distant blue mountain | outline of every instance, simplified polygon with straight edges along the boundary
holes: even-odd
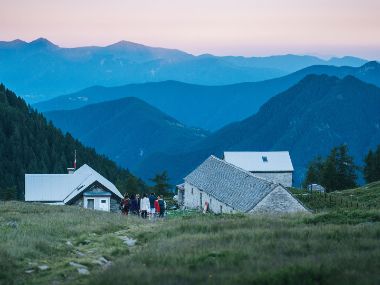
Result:
[[[376,62],[369,62],[360,67],[339,67],[322,65],[309,67],[283,77],[260,82],[244,83],[220,86],[203,86],[171,81],[154,83],[136,84],[108,88],[96,86],[71,94],[59,97],[34,105],[37,109],[43,112],[62,109],[73,109],[90,104],[127,97],[138,97],[187,125],[213,131],[235,121],[239,121],[256,113],[262,105],[275,95],[287,89],[309,74],[326,74],[342,78],[348,75],[354,76],[365,82],[380,86],[380,64]]]
[[[289,150],[295,169],[295,182],[298,186],[303,179],[307,164],[318,155],[324,156],[334,147],[346,143],[357,164],[362,164],[364,156],[369,150],[375,148],[380,142],[380,88],[363,82],[352,76],[348,76],[341,79],[324,75],[309,75],[298,83],[282,93],[275,96],[262,106],[258,113],[242,121],[233,123],[212,134],[182,153],[171,154],[155,153],[141,162],[133,171],[144,179],[159,171],[167,170],[174,182],[179,182],[202,161],[212,154],[221,156],[224,151],[256,151]]]
[[[189,128],[155,108],[137,98],[128,97],[122,99],[90,105],[73,110],[47,112],[44,116],[53,121],[54,125],[58,127],[65,132],[69,132],[83,143],[88,146],[94,147],[98,153],[104,154],[122,166],[131,169],[144,159],[154,153],[182,153],[206,137],[208,133],[199,129]]]
[[[130,42],[123,41],[104,47],[61,48],[45,39],[40,38],[29,43],[19,40],[8,42],[0,42],[0,80],[26,99],[31,103],[51,98],[58,95],[70,93],[93,85],[114,86],[132,83],[140,83],[173,80],[196,84],[211,85],[219,85],[257,81],[278,77],[312,65],[340,65],[359,66],[365,63],[363,59],[348,57],[337,59],[324,60],[311,56],[286,55],[266,57],[236,57],[230,56],[220,57],[209,55],[195,56],[178,50],[150,47]]]

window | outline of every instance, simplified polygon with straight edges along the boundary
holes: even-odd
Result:
[[[268,160],[267,156],[262,156],[263,163],[264,162],[268,162]]]
[[[223,213],[223,207],[224,206],[220,205],[220,213]]]
[[[191,188],[191,194],[193,194],[193,188]]]
[[[106,203],[106,200],[101,200],[101,203]]]
[[[210,197],[210,203],[209,201],[210,207],[212,203],[212,199]]]

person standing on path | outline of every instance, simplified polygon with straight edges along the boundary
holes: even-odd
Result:
[[[164,196],[158,196],[159,198],[158,197],[159,210],[160,208],[159,213],[159,217],[164,218],[166,207],[166,203],[163,197]]]
[[[123,206],[123,212],[126,216],[127,215],[129,214],[130,202],[130,201],[128,193],[125,193],[124,198],[122,202]]]
[[[138,215],[139,213],[139,209],[140,211],[138,204],[138,202],[135,195],[133,194],[132,193],[130,200],[130,212],[134,215]]]
[[[142,198],[140,203],[141,217],[144,219],[148,218],[147,217],[147,212],[148,212],[150,208],[150,204],[149,199],[148,199],[146,194],[144,192],[143,198]]]
[[[160,208],[159,201],[160,197],[159,194],[157,198],[154,202],[155,212],[155,218],[158,217],[158,216],[160,212]]]
[[[157,196],[156,198],[155,193],[152,192],[149,197],[150,207],[150,218],[152,218],[153,220],[155,213],[155,208],[154,203],[156,199],[157,201]]]

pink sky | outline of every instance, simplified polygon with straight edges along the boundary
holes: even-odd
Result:
[[[220,55],[239,55],[254,56],[289,53],[327,55],[353,55],[365,57],[369,59],[380,59],[380,0],[374,0],[239,0],[185,0],[69,0],[1,0],[0,21],[0,40],[12,40],[18,38],[29,41],[39,37],[44,37],[61,46],[68,47],[91,45],[106,45],[122,40],[126,40],[153,46],[176,48],[195,54],[208,53]]]

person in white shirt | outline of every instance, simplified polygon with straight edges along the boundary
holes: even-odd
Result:
[[[150,209],[150,203],[149,199],[148,199],[146,194],[144,192],[143,198],[142,198],[140,203],[141,217],[145,219],[147,218],[147,214]]]

